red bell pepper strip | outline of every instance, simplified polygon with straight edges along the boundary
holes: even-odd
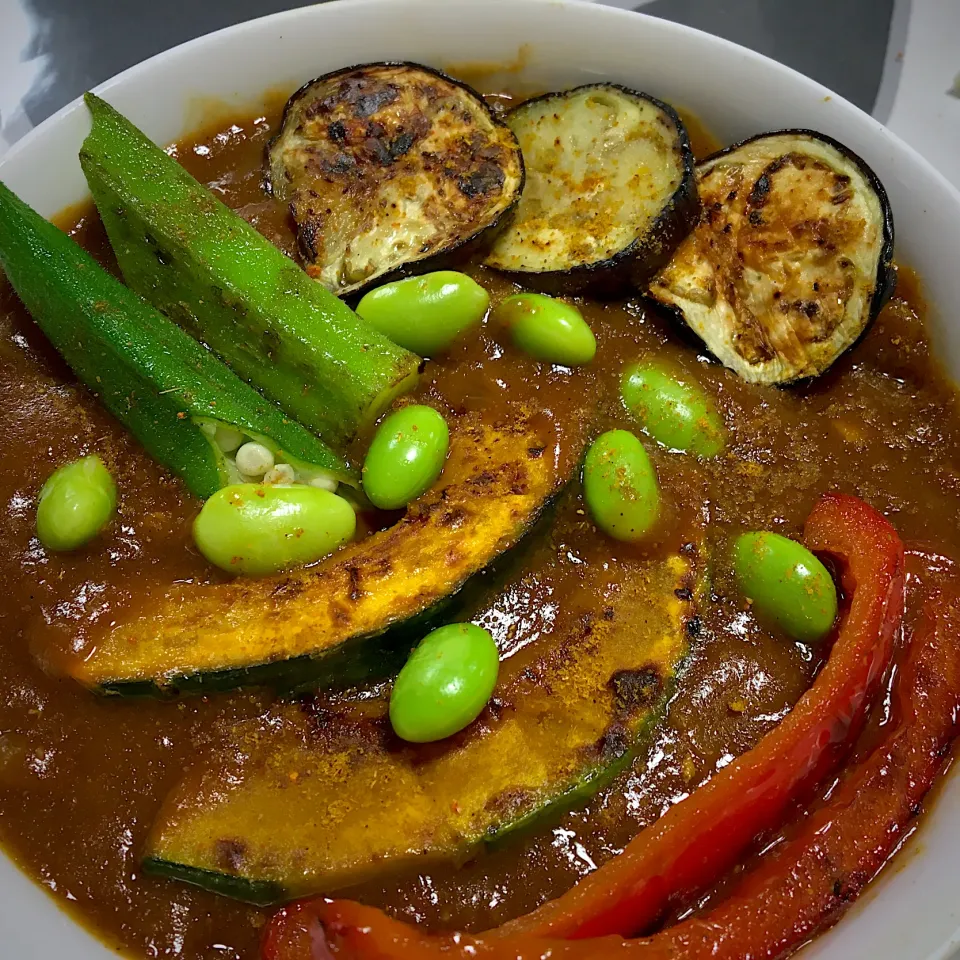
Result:
[[[960,608],[955,585],[952,597],[934,594],[927,603],[922,620],[914,632],[894,688],[894,722],[889,723],[873,752],[847,774],[826,803],[805,820],[798,834],[765,856],[715,909],[660,933],[649,942],[656,949],[636,951],[640,960],[697,960],[708,957],[712,960],[771,959],[789,954],[817,933],[836,922],[893,853],[916,817],[921,801],[945,765],[949,749],[958,732],[960,704]]]
[[[485,941],[463,937],[441,952],[437,941],[364,906],[316,901],[292,905],[270,925],[264,947],[264,960],[370,960],[402,956],[415,960],[469,956],[482,960],[672,960],[771,960],[788,955],[812,936],[836,922],[897,847],[914,820],[922,800],[946,764],[950,746],[960,731],[960,645],[955,642],[960,629],[960,586],[955,582],[949,596],[933,592],[911,640],[894,687],[893,719],[868,757],[847,773],[826,802],[804,820],[798,832],[762,858],[716,907],[644,940],[629,940],[611,937],[592,940],[561,941],[521,937]]]
[[[833,767],[861,728],[868,706],[889,663],[903,611],[904,548],[890,524],[868,505],[848,495],[828,494],[817,503],[805,526],[805,541],[812,550],[830,555],[840,564],[844,594],[851,599],[828,660],[815,681],[787,717],[755,746],[632,840],[623,853],[587,877],[562,896],[527,915],[483,935],[481,940],[456,934],[426,938],[369,909],[345,902],[318,902],[313,907],[295,906],[281,913],[268,934],[264,956],[271,960],[304,960],[312,955],[275,950],[274,944],[283,942],[283,925],[307,909],[341,939],[353,929],[357,956],[366,958],[456,956],[538,957],[530,937],[581,938],[618,934],[624,937],[651,927],[665,911],[713,883],[728,870],[756,836],[779,825],[793,799]]]

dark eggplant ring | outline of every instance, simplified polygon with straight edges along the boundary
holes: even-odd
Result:
[[[506,118],[521,144],[528,178],[517,210],[493,243],[485,263],[525,285],[551,293],[614,292],[626,286],[643,286],[665,265],[696,222],[699,212],[694,159],[687,131],[672,107],[646,94],[611,83],[599,83],[534,98],[516,107]]]
[[[524,181],[523,159],[513,133],[474,89],[431,68],[406,61],[361,64],[332,72],[305,84],[288,100],[279,132],[266,147],[266,185],[273,195],[290,206],[306,271],[333,292],[343,296],[398,277],[438,269],[485,247],[519,199]]]
[[[882,183],[862,159],[836,140],[814,131],[800,129],[761,134],[716,153],[698,166],[699,190],[703,205],[701,221],[670,263],[651,284],[647,294],[683,320],[719,360],[749,382],[783,385],[819,375],[861,338],[895,288],[893,215]]]

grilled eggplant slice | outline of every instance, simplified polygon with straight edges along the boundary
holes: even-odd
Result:
[[[413,63],[373,63],[341,69],[306,84],[288,101],[280,131],[267,148],[267,179],[274,196],[290,204],[307,272],[336,294],[349,294],[378,281],[436,268],[455,253],[465,254],[497,227],[519,199],[524,181],[523,160],[515,136],[473,89],[435,70]]]
[[[892,213],[883,185],[864,161],[835,140],[810,130],[791,130],[759,135],[715,154],[698,167],[699,190],[703,206],[701,222],[649,288],[649,296],[677,312],[718,359],[749,382],[781,385],[821,374],[861,336],[893,290],[896,275],[892,267],[894,232]]]
[[[687,132],[673,108],[645,94],[603,82],[543,96],[521,104],[506,119],[519,140],[526,167],[526,184],[514,217],[493,243],[486,264],[548,292],[574,292],[591,287],[610,289],[630,283],[643,287],[668,261],[697,220],[698,206],[694,160]]]

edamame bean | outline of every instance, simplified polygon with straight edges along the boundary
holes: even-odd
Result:
[[[657,363],[638,363],[626,367],[621,378],[621,396],[626,407],[639,421],[647,434],[664,446],[674,450],[690,452],[702,457],[711,457],[721,453],[725,443],[725,431],[723,423],[710,397],[695,383],[680,378]]]
[[[364,492],[373,504],[382,509],[399,509],[425,492],[440,476],[449,446],[449,434],[445,420],[435,409],[423,405],[408,405],[388,416],[379,427],[369,447],[363,467],[362,478]]]
[[[327,490],[305,485],[276,486],[248,483],[223,487],[207,500],[194,522],[193,533],[198,549],[208,561],[231,573],[253,576],[261,576],[322,559],[353,537],[356,525],[356,516],[348,502]]]
[[[116,485],[109,471],[97,455],[90,455],[59,467],[45,482],[39,494],[36,523],[38,536],[42,544],[50,550],[67,551],[75,549],[89,541],[103,529],[116,511],[117,495]]]
[[[596,354],[596,339],[580,312],[575,306],[542,294],[522,293],[505,298],[493,311],[492,319],[508,328],[513,342],[518,348],[538,360],[569,366],[587,365]]]
[[[419,355],[431,357],[446,351],[458,336],[480,323],[489,305],[489,296],[486,290],[467,275],[454,271],[439,271],[390,283],[369,291],[357,305],[356,312],[395,343]]]
[[[618,540],[635,541],[642,539],[651,529],[659,518],[660,496],[655,469],[641,443],[632,433],[624,430],[612,430],[603,434],[594,441],[586,455],[583,472],[585,499],[594,521],[601,530]]]
[[[404,740],[420,743],[443,739],[463,729],[476,719],[490,698],[498,677],[499,657],[497,648],[489,631],[470,623],[458,623],[444,626],[428,634],[414,651],[397,677],[390,697],[389,714],[394,731]]]
[[[814,643],[822,639],[832,628],[838,609],[836,588],[828,570],[811,552],[797,542],[772,532],[749,532],[738,536],[733,545],[733,567],[740,591],[751,601],[753,609],[761,620],[778,627],[793,639],[806,643]]]

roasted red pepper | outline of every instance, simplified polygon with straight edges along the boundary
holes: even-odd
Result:
[[[335,945],[334,954],[367,958],[484,957],[511,959],[540,957],[547,947],[564,956],[576,945],[540,939],[597,937],[612,934],[629,935],[648,928],[671,907],[722,877],[757,835],[779,825],[792,799],[831,768],[860,729],[869,703],[889,662],[903,610],[904,550],[892,526],[870,507],[849,495],[827,495],[816,505],[805,527],[805,541],[812,550],[831,555],[839,564],[845,596],[851,599],[828,660],[813,685],[784,720],[755,747],[636,837],[621,854],[560,897],[528,915],[477,938],[455,935],[426,937],[374,910],[346,902],[318,901],[286,908],[270,925],[263,950],[266,960],[315,960],[329,955],[328,940]],[[595,956],[607,946],[622,952],[626,946],[618,936],[589,944],[569,956]]]

